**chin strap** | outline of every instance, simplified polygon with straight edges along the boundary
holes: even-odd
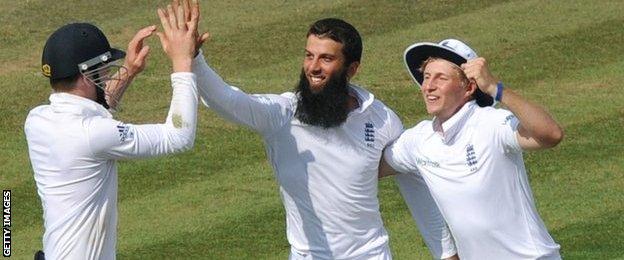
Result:
[[[94,86],[96,90],[96,95],[97,97],[96,102],[103,106],[105,109],[109,109],[110,107],[107,102],[105,96],[105,91],[101,88],[96,85],[97,86]]]

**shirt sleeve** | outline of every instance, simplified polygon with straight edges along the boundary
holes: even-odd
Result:
[[[244,125],[264,134],[267,134],[280,127],[289,121],[294,113],[293,108],[292,99],[278,95],[250,95],[233,86],[228,85],[213,69],[209,67],[204,58],[201,52],[193,59],[193,70],[198,77],[198,90],[202,100],[203,104],[211,108],[221,116],[236,123]]]
[[[389,131],[389,140],[393,141],[397,139],[403,131],[404,130],[403,125],[399,117],[391,109],[386,107],[387,111],[388,110],[390,126]]]
[[[140,125],[128,124],[110,118],[100,117],[91,117],[84,121],[91,150],[96,157],[111,159],[115,159],[156,156],[184,151],[192,148],[195,136],[198,98],[195,74],[187,72],[178,72],[171,75],[173,91],[170,108],[164,124],[144,124]]]
[[[495,139],[496,143],[499,143],[504,153],[519,153],[523,151],[518,141],[517,133],[519,124],[519,120],[517,118],[514,114],[507,110],[502,109],[498,109],[496,117],[495,124],[493,128],[494,132],[493,135]]]
[[[407,143],[409,143],[409,139],[408,135],[404,133],[397,138],[394,142],[387,146],[384,152],[384,160],[396,171],[400,173],[404,173],[417,172],[418,170],[415,165],[410,158],[411,158],[409,149],[406,148],[411,146]]]
[[[429,190],[425,182],[420,174],[400,174],[395,176],[400,191],[421,234],[430,252],[434,258],[440,259],[447,258],[456,254],[456,248],[453,239],[444,219],[431,195]]]
[[[438,208],[423,178],[420,174],[417,168],[417,163],[411,158],[412,149],[415,145],[411,140],[410,135],[411,131],[409,130],[402,134],[396,141],[387,148],[384,154],[384,158],[389,165],[395,170],[403,173],[395,176],[400,191],[421,234],[431,253],[434,258],[442,259],[452,256],[456,253],[456,248],[450,232],[443,217]]]

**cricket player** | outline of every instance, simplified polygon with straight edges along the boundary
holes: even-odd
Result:
[[[369,91],[350,82],[358,70],[362,51],[362,43],[360,35],[352,25],[340,19],[329,18],[316,21],[307,32],[307,39],[299,82],[294,92],[252,95],[226,83],[207,63],[201,53],[193,59],[193,70],[197,77],[199,94],[206,105],[228,120],[251,128],[262,136],[270,162],[273,167],[286,213],[286,233],[290,246],[290,259],[392,259],[387,236],[380,214],[378,197],[378,166],[385,146],[399,136],[403,129],[401,122],[394,112],[377,99]],[[434,202],[430,199],[420,211],[428,216],[440,216],[426,224],[425,239],[433,245],[432,254],[437,258],[454,256],[455,250],[452,241],[443,237],[448,231]],[[196,34],[199,40],[206,35]]]
[[[129,43],[127,56],[123,67],[116,63],[125,56],[124,52],[110,47],[108,40],[96,26],[86,23],[72,23],[59,28],[48,39],[43,50],[42,65],[43,74],[49,78],[53,91],[49,99],[51,104],[39,106],[31,110],[25,122],[25,132],[38,193],[42,202],[45,231],[43,238],[43,249],[46,259],[115,259],[117,226],[117,159],[148,157],[180,152],[190,149],[194,143],[198,97],[195,76],[191,71],[191,64],[197,43],[193,34],[197,21],[196,15],[189,24],[183,20],[162,20],[163,31],[158,33],[163,48],[172,63],[171,84],[173,91],[169,112],[164,123],[156,124],[135,125],[115,120],[107,109],[110,97],[120,98],[119,92],[144,68],[145,58],[149,50],[142,42],[155,31],[155,26],[146,27],[139,31]],[[40,259],[44,256],[40,253],[36,256]]]
[[[551,148],[557,145],[563,138],[563,130],[543,108],[526,100],[508,88],[491,74],[484,58],[479,58],[469,46],[459,40],[449,39],[438,43],[418,43],[411,46],[405,51],[405,60],[409,71],[421,90],[427,111],[434,118],[422,122],[402,134],[396,142],[386,149],[381,167],[387,175],[396,170],[406,176],[417,176],[423,178],[448,225],[455,240],[459,259],[560,259],[559,246],[549,234],[536,209],[523,160],[523,151]],[[501,103],[508,109],[497,109],[489,106],[494,101]],[[413,199],[409,188],[402,193],[408,203]]]

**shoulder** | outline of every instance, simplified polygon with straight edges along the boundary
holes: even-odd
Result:
[[[432,121],[430,120],[425,120],[423,121],[422,121],[416,125],[410,128],[405,130],[401,136],[405,136],[405,138],[416,138],[420,135],[428,134],[434,131],[432,129]]]
[[[388,107],[379,100],[376,99],[370,103],[363,113],[364,117],[378,127],[381,132],[388,138],[388,141],[391,141],[397,138],[403,131],[403,125],[400,119],[393,110]]]
[[[43,114],[48,108],[49,110],[50,105],[40,105],[30,110],[27,116],[25,121],[28,123],[30,121],[34,118],[39,116]]]
[[[32,117],[38,116],[43,114],[47,111],[51,109],[51,106],[47,104],[45,105],[40,105],[30,110],[27,116],[27,120]]]
[[[89,142],[93,147],[96,150],[116,144],[123,141],[129,137],[129,135],[133,135],[132,125],[121,122],[111,118],[100,116],[90,116],[83,119],[83,128],[85,129]]]
[[[433,121],[431,120],[423,120],[413,127],[407,130],[415,133],[418,132],[423,132],[421,133],[428,132],[432,132],[433,130],[433,125],[432,127]]]
[[[489,107],[480,107],[476,108],[477,121],[479,125],[492,127],[501,126],[513,126],[517,120],[516,116],[510,111],[505,109]]]
[[[377,99],[375,99],[370,106],[370,109],[381,112],[387,115],[389,120],[396,122],[396,121],[400,122],[400,118],[398,116],[391,108],[387,106],[381,101]]]
[[[296,100],[297,99],[297,95],[293,92],[284,92],[277,96],[279,96],[286,99]]]
[[[45,131],[47,127],[45,122],[50,120],[46,117],[46,112],[49,108],[49,105],[42,105],[34,108],[30,110],[24,122],[24,131],[28,139],[30,134],[37,132]]]

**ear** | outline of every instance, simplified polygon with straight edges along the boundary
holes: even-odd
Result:
[[[469,100],[472,98],[478,87],[476,81],[474,80],[469,80],[468,84],[465,88],[465,94],[464,94],[466,99]]]
[[[357,72],[359,68],[360,63],[359,61],[355,61],[351,63],[347,69],[347,78],[350,79],[354,77]]]

